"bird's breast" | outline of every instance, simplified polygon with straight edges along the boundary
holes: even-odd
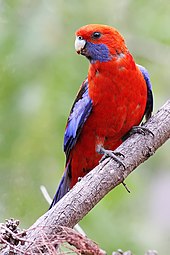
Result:
[[[133,62],[129,64],[129,68],[126,62],[124,63],[127,65],[121,65],[120,61],[116,64],[110,63],[103,65],[94,65],[90,67],[88,78],[89,84],[89,95],[93,102],[93,108],[91,116],[91,125],[98,134],[110,137],[115,135],[121,137],[129,131],[134,125],[138,125],[143,117],[146,105],[147,95],[147,91],[146,84],[144,80],[142,75]]]

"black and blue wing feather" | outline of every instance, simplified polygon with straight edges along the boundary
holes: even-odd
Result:
[[[76,143],[77,140],[85,123],[89,116],[92,110],[92,101],[89,96],[88,87],[88,80],[86,79],[83,83],[78,94],[70,112],[70,114],[67,123],[64,138],[64,151],[66,155],[66,167],[64,173],[57,190],[49,209],[50,209],[68,192],[70,188],[71,170],[71,159],[69,158],[70,152]]]
[[[137,65],[139,68],[145,80],[147,87],[147,101],[144,116],[145,114],[146,121],[151,117],[153,109],[153,100],[152,85],[150,79],[149,74],[147,70],[147,69],[140,65]]]
[[[92,109],[92,101],[89,96],[88,89],[88,80],[86,79],[82,85],[80,90],[74,103],[69,116],[65,132],[64,139],[64,151],[66,155],[66,162],[68,161],[69,155],[71,150],[74,146],[81,132],[82,128],[88,117]]]

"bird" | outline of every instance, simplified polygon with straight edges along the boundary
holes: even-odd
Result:
[[[113,151],[124,141],[124,137],[132,130],[134,126],[138,126],[145,116],[146,121],[151,117],[153,109],[153,98],[151,81],[148,72],[143,66],[136,64],[134,59],[127,47],[123,37],[116,28],[107,25],[97,24],[88,24],[78,29],[75,34],[75,49],[78,54],[86,57],[89,62],[89,67],[87,77],[81,85],[76,98],[71,109],[66,126],[64,137],[64,151],[66,156],[66,160],[64,173],[49,209],[53,207],[77,182],[98,164],[104,154],[111,152],[116,161],[119,159]]]

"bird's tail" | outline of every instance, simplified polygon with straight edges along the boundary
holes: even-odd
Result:
[[[57,190],[52,202],[49,208],[50,209],[67,193],[69,191],[70,187],[70,181],[71,177],[70,168],[70,163],[68,163],[65,169],[64,173]]]

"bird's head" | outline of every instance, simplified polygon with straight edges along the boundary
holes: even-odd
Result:
[[[95,24],[91,24],[82,27],[76,31],[76,33],[75,48],[78,54],[81,54],[85,56],[89,59],[91,63],[93,63],[97,61],[102,62],[107,62],[117,55],[122,54],[124,54],[127,50],[127,48],[125,44],[124,39],[120,33],[114,28],[106,25]]]

